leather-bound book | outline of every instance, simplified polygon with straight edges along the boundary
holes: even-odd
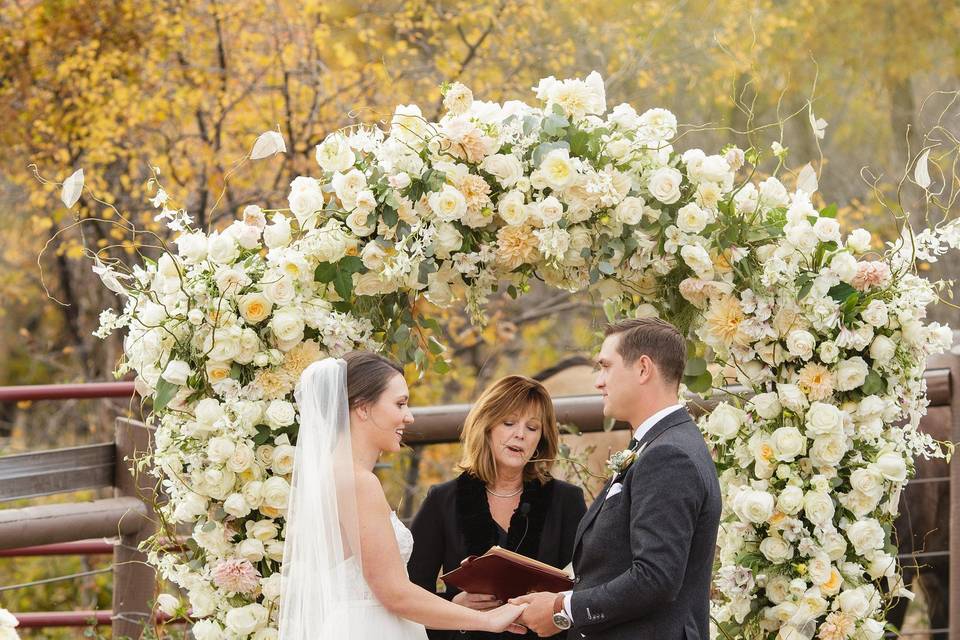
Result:
[[[511,598],[537,591],[559,592],[572,589],[573,581],[567,572],[520,554],[494,546],[482,556],[471,556],[463,560],[459,567],[439,577],[444,583],[469,593],[492,594],[504,603]]]

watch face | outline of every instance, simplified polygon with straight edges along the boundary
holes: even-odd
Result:
[[[570,628],[571,623],[568,617],[562,612],[554,613],[553,622],[556,627],[562,630],[566,630]]]

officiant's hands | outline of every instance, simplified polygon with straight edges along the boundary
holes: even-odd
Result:
[[[452,602],[479,611],[485,611],[493,609],[503,604],[496,596],[487,594],[474,594],[461,592],[453,597]]]
[[[517,634],[526,634],[527,628],[517,623],[526,609],[527,604],[504,604],[502,606],[489,610],[486,615],[489,626],[482,630],[494,633],[498,633],[506,631]]]
[[[561,631],[553,622],[553,616],[556,611],[556,605],[559,594],[546,592],[536,592],[508,600],[512,604],[524,604],[528,605],[519,622],[536,633],[541,637],[553,636]]]

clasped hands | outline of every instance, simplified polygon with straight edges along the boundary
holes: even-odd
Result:
[[[526,608],[516,622],[533,631],[540,637],[547,637],[555,635],[561,631],[553,622],[553,617],[556,610],[556,604],[559,594],[547,592],[536,592],[510,599],[508,603],[517,605],[526,604]]]

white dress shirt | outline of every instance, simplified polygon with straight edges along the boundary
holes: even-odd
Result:
[[[667,416],[684,407],[680,404],[674,404],[656,412],[641,423],[635,430],[633,437],[638,443],[648,433],[650,429]],[[572,591],[565,591],[563,605],[564,611],[569,619],[573,620],[571,611]]]

